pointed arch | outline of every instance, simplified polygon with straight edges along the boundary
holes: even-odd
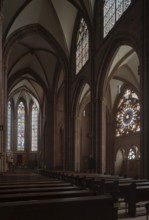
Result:
[[[107,151],[107,133],[105,136],[105,130],[102,129],[105,127],[106,115],[106,108],[111,114],[110,123],[106,125],[111,127],[110,131],[109,138],[111,142],[110,147],[110,153],[114,156],[118,144],[116,143],[120,140],[115,139],[113,135],[114,127],[114,120],[113,122],[114,116],[113,112],[115,101],[119,95],[118,86],[129,86],[130,88],[134,88],[134,92],[136,90],[138,95],[140,91],[140,77],[138,73],[138,66],[140,65],[139,54],[139,49],[136,44],[136,40],[132,36],[128,37],[124,35],[122,36],[114,36],[110,43],[107,47],[107,50],[103,56],[103,60],[99,64],[99,76],[102,75],[100,79],[98,77],[97,84],[97,96],[99,101],[98,105],[99,109],[98,113],[99,117],[98,123],[99,129],[98,128],[99,136],[96,138],[99,142],[99,152],[102,152],[99,159],[102,161],[101,167],[101,171],[103,172],[107,171],[107,166],[104,170],[105,155],[103,153],[105,148]],[[114,168],[112,159],[111,161],[108,161],[111,173],[113,173]],[[138,136],[136,140],[140,139],[138,134]]]

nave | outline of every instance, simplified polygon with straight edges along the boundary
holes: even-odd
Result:
[[[94,161],[94,170],[101,173],[118,174],[130,176],[149,177],[148,162],[148,127],[149,121],[148,117],[149,107],[146,102],[148,95],[148,62],[148,41],[142,38],[147,39],[148,34],[145,34],[144,24],[148,23],[148,1],[130,0],[118,0],[119,7],[125,5],[127,10],[121,11],[119,19],[115,24],[111,21],[111,9],[115,15],[118,8],[112,7],[109,2],[116,4],[117,0],[34,0],[24,0],[20,1],[2,0],[0,6],[2,16],[1,29],[1,51],[0,58],[2,62],[0,69],[0,98],[1,102],[0,109],[0,129],[1,133],[0,158],[0,172],[5,172],[13,166],[18,167],[57,169],[79,172],[88,172],[88,161],[91,156]],[[115,27],[109,29],[112,23]],[[147,14],[142,8],[146,8]]]
[[[80,220],[86,218],[87,220],[91,218],[95,220],[97,219],[108,220],[128,220],[126,219],[146,220],[146,215],[145,204],[147,203],[146,198],[142,201],[136,203],[136,212],[135,216],[131,216],[129,212],[131,212],[126,204],[126,197],[120,195],[114,186],[115,182],[119,182],[119,189],[124,190],[123,186],[129,185],[135,182],[135,184],[139,186],[149,188],[149,184],[148,180],[127,178],[109,175],[103,175],[95,173],[79,173],[63,172],[44,170],[38,170],[34,172],[31,170],[23,170],[19,169],[17,170],[9,171],[0,177],[0,209],[1,217],[6,220],[29,219],[27,220],[41,219],[45,220],[49,218],[53,220],[66,219],[78,219]],[[128,187],[126,191],[130,193]],[[103,185],[103,179],[104,181],[104,188]]]

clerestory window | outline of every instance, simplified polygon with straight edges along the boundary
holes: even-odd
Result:
[[[104,7],[104,37],[106,37],[106,36],[113,27],[115,24],[126,10],[129,6],[131,4],[131,0],[105,0]]]
[[[87,25],[84,19],[82,18],[80,22],[80,24],[77,35],[76,44],[76,74],[78,74],[78,73],[82,68],[85,64],[89,58],[89,35]]]

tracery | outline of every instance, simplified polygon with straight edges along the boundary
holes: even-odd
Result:
[[[132,89],[127,89],[125,92],[118,105],[116,119],[116,136],[120,136],[124,134],[134,133],[135,132],[140,131],[140,106],[139,99],[136,93],[131,90]]]

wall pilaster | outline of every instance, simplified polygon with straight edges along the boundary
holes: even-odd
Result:
[[[141,135],[142,133],[141,140],[141,148],[142,152],[141,153],[142,157],[141,158],[142,166],[141,168],[142,172],[142,176],[146,178],[149,177],[149,99],[148,101],[149,97],[149,18],[148,14],[149,8],[149,2],[148,0],[144,0],[143,3],[143,15],[144,15],[143,20],[143,24],[142,47],[142,58],[139,72],[140,72],[141,87],[141,91],[142,97],[141,96],[142,106],[142,118]]]
[[[6,171],[6,160],[5,143],[6,143],[5,138],[6,126],[5,107],[5,101],[6,103],[5,94],[5,83],[4,72],[2,56],[2,32],[3,16],[0,10],[0,174],[1,174]],[[2,3],[3,2],[0,2],[0,6]],[[1,10],[1,6],[0,8]]]

